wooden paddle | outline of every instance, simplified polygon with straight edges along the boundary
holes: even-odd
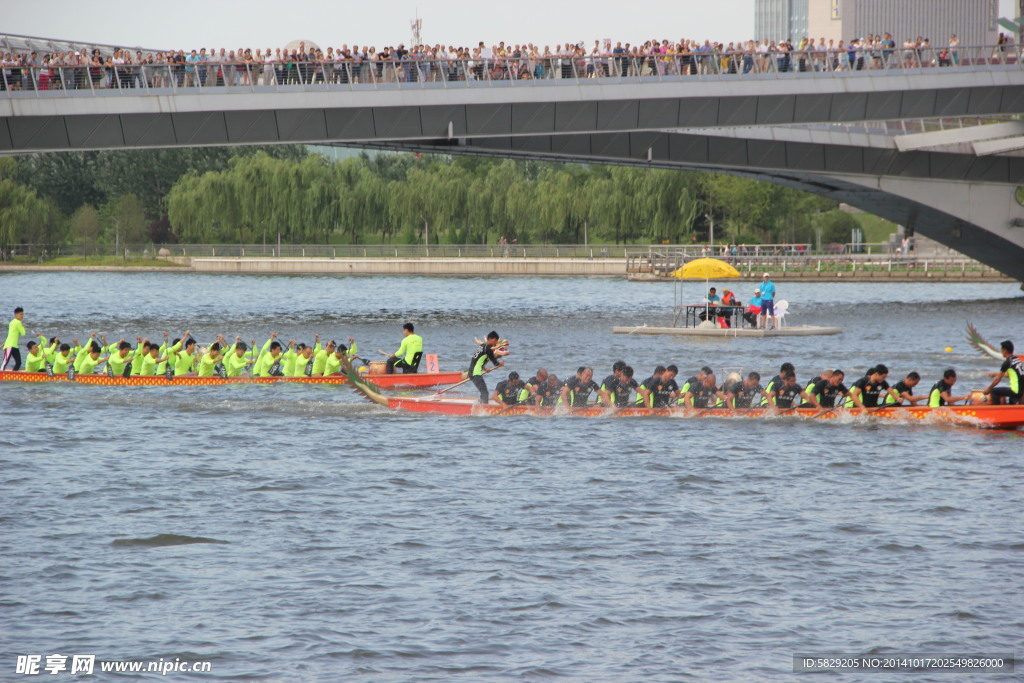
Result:
[[[467,382],[471,381],[472,375],[463,380],[443,389],[436,392],[432,398],[436,397],[442,394]],[[502,366],[493,366],[485,370],[481,374],[481,376],[490,372]]]

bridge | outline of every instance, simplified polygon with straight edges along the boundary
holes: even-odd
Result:
[[[1017,189],[1024,181],[1024,63],[1017,52],[961,47],[953,59],[939,48],[865,55],[841,70],[829,55],[691,55],[656,61],[643,56],[526,60],[310,63],[282,70],[282,65],[230,65],[230,77],[215,77],[219,66],[141,65],[92,70],[84,66],[4,68],[0,96],[0,154],[177,146],[310,143],[702,170],[746,175],[825,195],[886,217],[1024,281],[1024,209],[1017,201]]]

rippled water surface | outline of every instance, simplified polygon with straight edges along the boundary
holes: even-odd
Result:
[[[1014,652],[1024,639],[1023,432],[990,432],[925,425],[741,420],[466,418],[389,413],[335,386],[122,387],[0,384],[0,680],[12,679],[16,654],[91,653],[104,660],[209,660],[212,672],[166,679],[271,681],[567,679],[591,681],[790,680],[793,653]],[[281,277],[69,273],[0,275],[0,311],[25,306],[27,329],[83,339],[94,328],[116,337],[222,333],[262,339],[271,331],[300,340],[356,337],[366,356],[398,347],[401,323],[412,319],[445,369],[461,369],[473,351],[473,338],[495,328],[513,341],[509,367],[530,374],[540,365],[564,377],[587,363],[603,378],[614,359],[626,359],[645,377],[656,363],[676,362],[689,374],[704,364],[772,374],[789,359],[802,379],[837,364],[852,374],[884,361],[897,377],[915,368],[931,383],[944,367],[956,366],[965,388],[980,387],[996,366],[963,343],[964,322],[972,319],[993,342],[1009,337],[1024,345],[1024,299],[1016,285],[779,284],[780,296],[793,302],[790,324],[840,325],[846,332],[834,337],[718,340],[612,335],[611,326],[666,322],[673,286],[604,279],[507,278]]]

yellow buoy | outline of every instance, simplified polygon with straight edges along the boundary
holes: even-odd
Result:
[[[953,352],[953,348],[948,346],[945,348],[945,352]]]

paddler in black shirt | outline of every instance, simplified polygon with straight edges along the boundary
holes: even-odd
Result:
[[[815,383],[810,391],[805,391],[805,398],[812,407],[830,409],[835,407],[837,398],[841,396],[845,398],[849,392],[843,383],[845,373],[841,370],[837,369],[831,372],[831,376],[827,379],[822,379]]]
[[[951,391],[957,380],[957,375],[954,369],[951,368],[944,371],[943,378],[934,384],[929,393],[928,407],[940,407],[949,404],[954,404],[960,401],[968,399],[970,395],[958,396],[955,397],[951,395]]]
[[[651,408],[661,408],[668,407],[671,401],[679,397],[679,388],[675,380],[678,370],[674,364],[667,367],[657,365],[652,376],[643,381],[637,389],[637,404]]]
[[[726,396],[726,405],[733,408],[744,409],[749,408],[762,402],[765,392],[764,388],[760,384],[760,375],[756,372],[750,372],[745,380],[734,382],[723,387],[723,392]]]
[[[795,407],[800,407],[802,392],[796,379],[795,372],[782,373],[781,384],[768,394],[768,402],[776,411],[781,410],[788,410]]]
[[[533,377],[526,380],[519,394],[518,402],[524,404],[532,405],[536,404],[535,392],[537,387],[546,382],[548,377],[548,373],[545,368],[540,368]]]
[[[592,393],[596,392],[600,389],[593,380],[593,369],[588,367],[583,367],[578,374],[567,381],[562,389],[562,401],[574,408],[587,406]]]
[[[703,366],[696,376],[692,376],[683,383],[680,388],[680,393],[683,398],[685,395],[690,389],[702,383],[706,376],[712,374],[712,369],[707,366]],[[683,403],[682,397],[679,402]]]
[[[886,405],[905,405],[903,401],[909,401],[911,405],[928,400],[928,395],[914,396],[913,390],[920,382],[920,375],[915,370],[907,374],[905,379],[898,381],[892,388],[897,397],[895,400],[891,394],[886,398]]]
[[[899,394],[892,389],[886,380],[888,373],[888,369],[884,364],[880,364],[868,371],[866,375],[855,382],[851,388],[847,402],[847,407],[874,408],[880,406],[879,399],[883,394],[889,399],[895,400],[899,399]]]
[[[634,378],[634,371],[632,367],[627,365],[622,370],[622,376],[615,384],[612,397],[612,403],[618,408],[629,406],[631,392],[639,388],[639,386]]]
[[[721,397],[716,382],[716,376],[712,373],[708,373],[702,381],[690,387],[683,397],[685,406],[692,408],[709,408],[716,407]]]
[[[622,370],[626,367],[626,363],[620,360],[615,362],[612,367],[612,374],[605,378],[598,391],[601,402],[608,406],[612,406],[614,402],[613,397],[615,386],[622,376]]]
[[[762,403],[763,406],[768,403],[767,397],[774,391],[781,387],[783,376],[788,373],[793,373],[795,378],[795,368],[792,363],[784,362],[781,366],[778,374],[771,379],[765,386],[764,394],[766,398]]]
[[[514,405],[519,403],[519,396],[525,385],[517,372],[514,371],[509,373],[508,378],[498,383],[492,395],[492,399],[497,403],[509,405]]]
[[[554,374],[548,374],[546,381],[534,387],[532,390],[536,405],[546,407],[555,406],[560,398],[563,384]]]

